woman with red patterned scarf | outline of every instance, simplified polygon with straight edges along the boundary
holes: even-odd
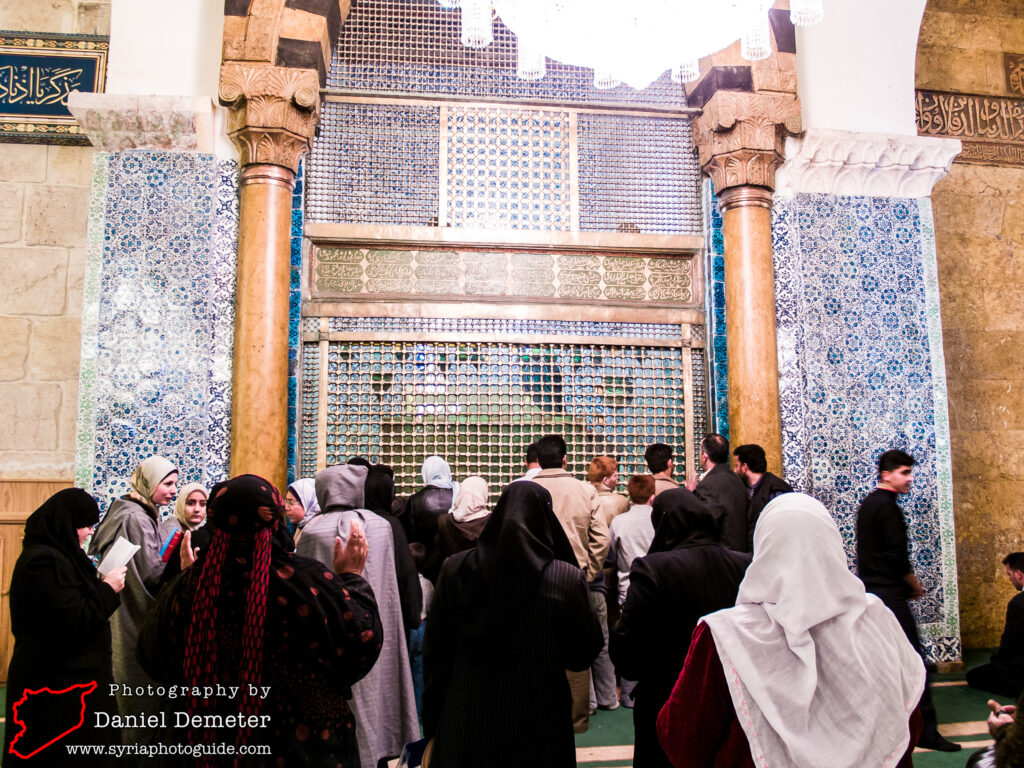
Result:
[[[276,487],[255,475],[242,475],[215,486],[210,495],[208,524],[213,533],[209,549],[163,591],[140,636],[139,655],[144,668],[159,682],[196,688],[237,687],[237,695],[191,696],[167,702],[167,709],[188,713],[189,726],[167,735],[169,741],[197,744],[267,745],[272,754],[249,758],[208,755],[196,758],[196,765],[291,765],[357,768],[359,763],[354,721],[346,701],[351,695],[350,687],[372,668],[381,650],[381,625],[373,591],[360,575],[367,553],[366,538],[355,522],[347,547],[336,541],[333,573],[317,561],[298,556],[284,521],[284,505]],[[180,725],[185,715],[167,715],[167,726]],[[224,727],[216,728],[217,720],[214,716],[224,716]]]

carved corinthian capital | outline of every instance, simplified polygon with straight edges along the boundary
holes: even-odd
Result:
[[[316,70],[279,67],[263,63],[241,62],[225,62],[221,68],[219,95],[221,103],[229,108],[228,133],[240,151],[242,167],[254,164],[270,164],[286,167],[297,173],[300,158],[310,147],[319,114],[319,77]]]
[[[718,92],[708,101],[703,112],[694,122],[694,132],[701,168],[711,177],[716,193],[731,187],[751,185],[774,188],[776,170],[783,161],[785,136],[801,133],[799,101],[793,95],[760,93]]]

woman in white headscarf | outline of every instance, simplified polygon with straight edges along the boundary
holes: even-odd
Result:
[[[444,557],[436,543],[439,518],[452,510],[459,491],[459,484],[453,481],[451,470],[447,462],[439,456],[434,455],[427,457],[422,466],[422,475],[424,487],[409,498],[403,518],[409,543],[419,543],[424,546],[425,555],[422,573],[432,584],[436,582]]]
[[[120,606],[111,619],[114,682],[133,686],[147,686],[153,682],[137,662],[136,653],[138,632],[155,600],[166,564],[158,554],[163,542],[160,532],[159,509],[175,499],[178,471],[172,462],[162,456],[150,456],[141,463],[131,477],[127,494],[113,501],[92,537],[89,552],[101,561],[120,536],[141,547],[129,562]],[[118,692],[118,704],[121,714],[147,714],[157,711],[161,700],[155,696],[125,696]],[[148,729],[125,730],[125,742],[147,743]]]
[[[302,530],[311,519],[320,513],[321,509],[316,497],[314,478],[301,478],[289,485],[285,495],[285,505],[287,520],[294,527],[293,536],[297,544]]]
[[[675,768],[724,765],[740,768],[909,768],[921,721],[917,706],[925,681],[925,668],[892,614],[848,569],[842,538],[832,518],[820,503],[804,494],[785,494],[770,502],[760,516],[754,535],[754,558],[739,589],[736,606],[705,616],[698,624],[681,674],[658,718],[659,741]]]
[[[485,480],[478,476],[470,476],[461,483],[452,510],[438,519],[437,543],[441,551],[442,558],[474,547],[490,516],[490,511],[487,505],[489,490]]]

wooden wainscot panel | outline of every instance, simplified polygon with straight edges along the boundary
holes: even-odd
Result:
[[[58,491],[72,486],[71,481],[0,481],[0,598],[0,675],[0,683],[6,684],[9,665],[13,653],[14,641],[11,631],[9,594],[14,565],[21,551],[25,521],[45,500]]]

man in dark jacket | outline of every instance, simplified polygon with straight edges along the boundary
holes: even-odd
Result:
[[[706,473],[698,484],[695,472],[690,474],[686,482],[686,487],[705,503],[718,523],[721,533],[721,541],[724,546],[737,552],[750,552],[747,543],[747,515],[748,499],[743,481],[729,467],[729,443],[725,437],[714,432],[705,436],[701,444],[700,463]]]
[[[991,662],[967,671],[966,680],[969,686],[1012,699],[1018,699],[1024,687],[1024,591],[1024,552],[1014,552],[1002,560],[1009,580],[1018,593],[1008,602],[1005,625],[998,651],[992,655]]]
[[[746,552],[753,552],[753,534],[758,518],[769,501],[782,494],[793,492],[793,488],[784,480],[767,471],[766,455],[762,447],[756,444],[745,444],[734,449],[733,454],[736,458],[735,473],[746,485],[748,498]]]
[[[912,481],[913,456],[899,450],[890,450],[882,454],[878,462],[879,479],[877,487],[865,498],[857,512],[856,524],[858,575],[864,583],[866,591],[879,597],[893,612],[915,650],[924,658],[916,624],[908,603],[923,596],[924,590],[910,563],[906,519],[896,500],[898,496],[909,492]],[[917,746],[943,751],[958,751],[961,746],[944,738],[937,730],[937,716],[927,683],[920,704],[924,727]]]
[[[660,746],[656,729],[657,714],[669,697],[683,666],[694,629],[701,616],[734,605],[739,585],[750,562],[751,556],[727,550],[720,542],[718,525],[707,506],[684,487],[665,491],[655,497],[651,517],[656,530],[648,555],[634,559],[631,569],[629,589],[618,622],[610,635],[610,654],[617,671],[625,678],[638,681],[634,692],[635,768],[672,768]]]

